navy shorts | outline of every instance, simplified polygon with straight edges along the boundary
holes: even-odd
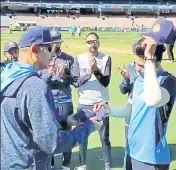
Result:
[[[127,155],[126,166],[126,170],[169,170],[170,164],[165,164],[167,165],[163,164],[162,165],[156,164],[158,165],[143,163],[144,162],[140,162],[132,158],[131,159],[129,155]]]

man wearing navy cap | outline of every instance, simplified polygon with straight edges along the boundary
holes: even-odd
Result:
[[[69,151],[75,146],[82,143],[83,139],[87,138],[90,134],[92,132],[99,128],[99,124],[94,120],[93,122],[88,120],[83,124],[66,133],[62,129],[55,116],[56,111],[55,109],[53,95],[45,82],[39,78],[37,70],[47,68],[48,64],[51,59],[51,45],[55,43],[51,37],[49,29],[40,27],[33,27],[26,32],[21,38],[19,44],[20,49],[19,62],[14,62],[7,65],[1,75],[1,168],[4,170],[21,170],[25,169],[36,170],[43,170],[50,169],[50,160],[48,154],[61,153]]]
[[[4,55],[6,59],[5,61],[1,63],[1,71],[4,69],[7,64],[13,61],[17,61],[18,59],[19,52],[19,48],[17,43],[13,41],[8,41],[10,42],[5,43],[4,48]]]
[[[170,21],[164,20],[158,20],[154,25],[150,33],[145,34],[145,36],[134,45],[133,50],[135,54],[136,69],[139,73],[133,85],[132,109],[128,111],[131,113],[131,114],[128,132],[128,140],[127,153],[129,158],[131,158],[131,162],[129,162],[126,168],[128,170],[169,170],[170,162],[171,162],[169,146],[168,146],[166,138],[167,125],[176,97],[176,77],[162,69],[161,64],[163,53],[165,50],[163,44],[169,41],[171,41],[175,34],[175,29]]]
[[[66,131],[71,130],[71,127],[66,124],[66,119],[68,116],[73,114],[73,105],[72,101],[71,88],[70,86],[72,82],[72,78],[70,74],[70,70],[74,61],[73,57],[61,51],[61,42],[62,44],[61,35],[57,30],[53,30],[50,32],[51,36],[54,41],[58,41],[53,46],[54,54],[53,59],[50,63],[48,69],[44,69],[39,71],[39,74],[41,77],[48,85],[51,90],[54,97],[55,106],[57,111],[58,116],[62,118],[62,129]],[[64,153],[63,152],[63,157],[62,170],[70,170],[70,166],[69,168],[71,157],[71,151],[68,152]],[[54,156],[51,163],[54,168]]]
[[[159,20],[154,24],[152,28],[152,32],[148,33],[152,35],[155,40],[157,38],[155,37],[159,34],[163,36],[160,36],[160,40],[158,40],[158,43],[163,44],[163,40],[165,41],[166,51],[167,49],[167,54],[169,58],[170,63],[171,62],[174,62],[174,58],[173,49],[176,38],[176,29],[173,24],[172,21],[170,21],[161,19]]]

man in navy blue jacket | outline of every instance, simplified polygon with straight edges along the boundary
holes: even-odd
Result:
[[[41,27],[34,27],[25,32],[20,40],[19,45],[20,49],[19,62],[14,62],[7,65],[1,75],[1,149],[1,169],[6,170],[21,170],[25,169],[36,170],[50,170],[50,154],[56,154],[70,151],[74,147],[79,144],[82,144],[83,140],[89,136],[98,126],[96,121],[93,122],[88,120],[83,124],[75,128],[69,132],[64,132],[56,119],[56,113],[53,96],[45,81],[41,80],[37,72],[38,69],[43,69],[47,67],[51,58],[51,44],[55,43],[51,37],[49,29]]]

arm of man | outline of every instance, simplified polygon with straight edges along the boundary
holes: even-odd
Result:
[[[120,91],[122,94],[131,93],[133,86],[133,84],[135,80],[137,75],[136,74],[136,70],[133,70],[136,68],[133,66],[131,66],[131,62],[129,65],[128,63],[127,72],[128,77],[122,81],[122,84],[121,82],[119,89],[120,87]]]
[[[115,108],[111,109],[111,111],[110,116],[118,118],[126,118],[130,117],[130,116],[132,112],[132,101],[130,97],[129,98],[127,103],[124,107],[120,108]]]
[[[26,90],[21,94],[21,103],[25,103],[21,106],[21,110],[23,110],[23,114],[27,114],[28,115],[31,126],[33,133],[33,137],[34,141],[38,144],[39,148],[49,154],[56,153],[60,153],[68,151],[72,148],[76,146],[77,144],[82,142],[84,137],[87,137],[91,132],[95,131],[95,127],[92,121],[87,121],[84,125],[77,127],[71,131],[67,133],[61,130],[61,128],[56,119],[55,114],[54,102],[53,97],[51,92],[43,81],[39,81],[35,78],[33,77],[26,80],[25,85]]]
[[[107,87],[109,85],[111,76],[111,66],[112,64],[111,57],[109,57],[106,65],[104,74],[103,75],[97,66],[94,73],[94,74],[98,80],[102,85],[102,86]]]
[[[121,83],[119,87],[120,88],[120,92],[123,94],[129,93],[131,88],[130,81],[129,79],[124,79]]]
[[[81,77],[80,74],[80,70],[78,61],[77,57],[76,57],[72,66],[71,71],[71,75],[73,79],[73,83],[72,83],[74,87],[78,88],[79,87],[87,82],[91,77],[91,75],[89,74],[87,74]]]
[[[159,107],[164,105],[169,102],[170,98],[170,94],[169,94],[168,90],[160,86],[157,77],[156,72],[155,65],[151,60],[147,60],[145,64],[144,75],[144,99],[147,105],[153,107]]]

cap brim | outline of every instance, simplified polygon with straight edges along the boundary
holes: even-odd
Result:
[[[59,40],[55,41],[47,42],[39,44],[40,45],[46,45],[59,43],[64,42],[62,40]]]
[[[5,50],[4,51],[4,52],[8,52],[10,49],[15,48],[19,49],[19,47],[15,46],[11,46],[11,47]]]
[[[156,35],[152,32],[147,32],[149,33],[145,33],[141,35],[141,36],[145,38],[146,37],[150,37],[156,41],[157,45],[161,45],[165,44],[161,41],[157,39]]]

